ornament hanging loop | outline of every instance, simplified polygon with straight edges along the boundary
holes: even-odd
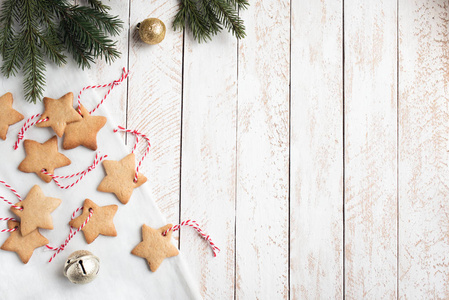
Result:
[[[94,161],[92,165],[90,165],[87,169],[77,173],[66,176],[58,176],[50,173],[45,170],[41,170],[42,173],[51,177],[59,188],[63,189],[67,189],[71,188],[80,182],[88,173],[92,171],[98,166],[101,161],[108,157],[107,155],[99,156],[100,155],[97,151]],[[58,179],[68,179],[73,178],[75,177],[79,177],[76,181],[71,184],[64,186],[62,185]]]
[[[66,239],[63,244],[62,244],[58,247],[53,247],[49,245],[46,245],[47,248],[51,250],[56,251],[53,255],[49,260],[48,262],[51,262],[56,256],[58,254],[63,251],[72,238],[80,231],[83,229],[92,217],[93,213],[93,211],[90,207],[89,211],[89,215],[88,216],[81,226],[77,229],[71,226],[70,227],[69,235]],[[78,212],[84,209],[84,207],[78,207],[73,213],[71,217],[71,220],[73,220]]]
[[[0,184],[4,185],[7,188],[17,197],[19,201],[23,201],[22,197],[21,197],[15,189],[4,181],[2,180],[0,180]],[[17,206],[8,200],[1,196],[0,195],[0,199],[7,203],[8,204],[12,207],[19,210],[23,210],[23,207]]]
[[[138,163],[136,169],[134,179],[134,183],[138,183],[138,178],[139,170],[145,158],[149,152],[151,145],[149,138],[144,134],[141,133],[137,130],[133,130],[127,129],[121,126],[117,126],[119,127],[115,129],[112,131],[116,132],[120,131],[130,133],[134,135],[135,137],[135,144],[133,148],[132,153],[136,152],[138,141],[139,143],[139,137],[140,137],[146,140],[147,144],[147,146],[144,154]]]
[[[12,232],[18,230],[18,229],[17,225],[16,227],[10,229],[6,229],[0,230],[0,233],[7,232]],[[0,218],[0,221],[17,221],[16,219],[12,218]]]
[[[24,138],[25,132],[33,126],[39,123],[45,122],[49,120],[48,118],[45,118],[41,120],[37,120],[33,122],[32,121],[32,120],[41,116],[41,114],[35,114],[26,120],[26,121],[21,128],[18,134],[17,139],[13,147],[14,150],[17,150],[20,143]]]
[[[213,253],[213,255],[215,258],[220,251],[221,251],[212,241],[209,235],[205,233],[204,232],[200,227],[200,226],[196,221],[192,220],[186,220],[177,225],[175,225],[171,227],[162,233],[163,236],[166,236],[167,233],[171,231],[174,232],[179,230],[183,226],[188,226],[194,228],[201,237],[207,241],[212,249]]]
[[[129,70],[127,71],[123,66],[122,70],[122,74],[120,78],[108,84],[88,86],[84,87],[78,94],[78,106],[77,111],[81,116],[80,104],[81,106],[81,96],[84,91],[88,89],[101,88],[106,87],[110,87],[105,95],[97,106],[93,110],[88,113],[93,114],[103,103],[106,99],[115,86],[120,85],[129,75]],[[41,116],[41,114],[35,114],[26,120],[20,130],[18,134],[17,139],[13,147],[16,151],[20,143],[24,138],[25,132],[33,126],[39,123],[45,122],[50,119],[46,118],[41,120],[32,121],[34,119]]]
[[[119,79],[107,84],[99,85],[87,86],[85,87],[79,92],[78,97],[78,112],[81,114],[80,108],[81,104],[81,96],[84,91],[88,89],[110,87],[105,95],[100,102],[93,110],[89,112],[91,114],[95,112],[103,103],[106,99],[115,86],[120,85],[129,75],[129,70],[127,71],[123,66],[122,70],[122,74],[120,78]]]

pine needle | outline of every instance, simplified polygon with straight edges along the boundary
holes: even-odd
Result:
[[[248,0],[181,0],[179,11],[177,13],[173,22],[173,29],[175,30],[184,29],[187,24],[193,35],[194,39],[201,43],[210,41],[212,37],[220,32],[225,28],[239,39],[246,37],[245,31],[245,27],[242,20],[238,14],[239,9],[247,9],[249,5]]]
[[[14,76],[21,71],[24,75],[23,86],[26,100],[35,103],[42,99],[45,84],[46,58],[60,67],[68,61],[65,52],[70,53],[80,68],[89,67],[98,58],[103,59],[109,63],[118,57],[120,53],[116,48],[116,43],[110,39],[108,35],[117,36],[122,28],[123,24],[117,17],[108,14],[109,6],[104,5],[100,0],[86,0],[86,6],[73,5],[67,0],[4,0],[1,7],[0,16],[0,52],[3,57],[3,63],[0,69],[5,77]]]

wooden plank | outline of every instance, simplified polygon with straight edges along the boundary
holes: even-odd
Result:
[[[188,227],[181,232],[181,250],[189,262],[195,280],[199,283],[203,299],[232,299],[234,295],[235,225],[236,124],[237,106],[237,42],[229,33],[223,33],[207,44],[199,44],[191,38],[190,32],[186,32],[185,41],[182,153],[181,198],[181,220],[192,219],[198,221],[222,251],[215,259],[207,243]]]
[[[449,251],[448,226],[449,203],[448,198],[449,194],[448,143],[449,132],[448,117],[449,112],[447,88],[449,84],[448,70],[449,60],[448,56],[449,34],[449,1],[436,1],[420,0],[412,1],[400,0],[399,5],[400,52],[399,113],[400,138],[399,143],[399,197],[399,296],[403,299],[449,299],[449,263],[446,256]]]
[[[236,299],[288,299],[289,222],[289,75],[290,33],[290,0],[258,0],[251,2],[251,9],[239,12],[247,26],[247,37],[239,42],[238,93],[237,176],[236,245]]]
[[[129,12],[129,1],[114,1],[114,3],[104,3],[111,7],[110,14],[115,16],[117,15],[123,22],[123,28],[119,36],[111,38],[117,41],[117,49],[121,52],[121,56],[112,63],[108,65],[104,60],[100,60],[87,71],[89,73],[90,79],[86,84],[92,85],[109,83],[116,79],[120,78],[123,67],[127,68],[128,62],[128,34]],[[118,124],[126,124],[127,92],[127,82],[123,82],[120,86],[115,88],[104,104],[105,108],[109,111],[114,119],[113,121]],[[107,88],[95,91],[101,96],[105,94],[107,90]],[[89,91],[86,91],[83,95],[83,97],[89,97]],[[101,110],[99,110],[97,115],[101,115]]]
[[[343,20],[342,1],[303,1],[292,3],[291,112],[291,170],[290,259],[290,283],[292,299],[341,299],[343,295],[343,74],[342,30]]]
[[[148,183],[153,191],[153,195],[163,214],[169,222],[175,222],[179,219],[180,163],[182,68],[182,32],[174,32],[171,25],[179,4],[178,0],[159,1],[131,0],[129,67],[132,73],[129,83],[128,106],[128,128],[141,130],[149,136],[152,143],[150,154],[143,165],[142,172],[149,177]],[[160,19],[165,23],[167,30],[165,38],[159,45],[147,45],[140,40],[136,26],[140,22],[149,17],[155,17]],[[128,144],[133,144],[135,140],[128,137]]]
[[[396,1],[363,1],[349,0],[344,2],[345,54],[345,229],[345,291],[348,299],[374,298],[396,298],[397,292],[397,8]]]

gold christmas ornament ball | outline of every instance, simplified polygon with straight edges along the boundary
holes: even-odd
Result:
[[[149,18],[137,24],[137,29],[138,29],[141,40],[147,44],[154,45],[159,43],[165,38],[166,28],[165,24],[160,20],[156,18]]]

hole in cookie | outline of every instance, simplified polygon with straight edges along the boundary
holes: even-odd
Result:
[[[89,212],[93,212],[93,209],[91,208],[89,208]]]
[[[78,260],[80,261],[78,262],[82,269],[83,274],[86,275],[87,274],[85,269],[83,265],[83,261],[82,260]]]
[[[13,228],[17,230],[18,228],[18,226],[16,226]]]
[[[67,264],[68,264],[72,261],[69,260],[67,260]]]

